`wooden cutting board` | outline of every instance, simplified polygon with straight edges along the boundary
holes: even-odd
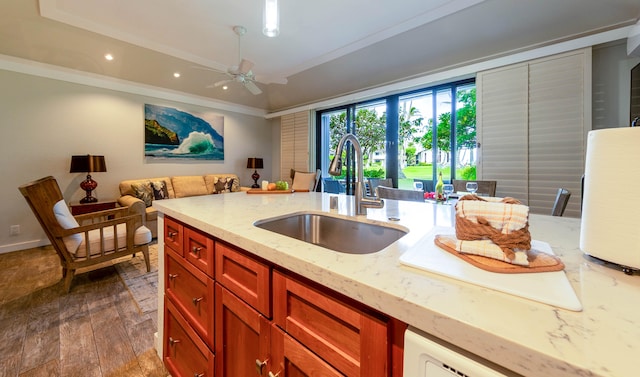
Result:
[[[517,274],[504,274],[487,271],[474,266],[438,247],[434,242],[435,234],[455,234],[455,228],[437,227],[425,238],[425,242],[420,244],[403,254],[399,259],[402,264],[455,279],[472,284],[573,311],[582,311],[582,306],[564,271]],[[532,240],[532,248],[555,255],[549,244],[541,241]]]

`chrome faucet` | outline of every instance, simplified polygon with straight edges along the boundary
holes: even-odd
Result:
[[[359,142],[355,135],[348,133],[342,137],[338,143],[333,160],[331,162],[329,168],[329,174],[333,176],[339,176],[342,171],[342,161],[341,157],[344,146],[347,141],[350,141],[354,148],[356,156],[357,168],[357,179],[355,193],[355,213],[358,215],[366,214],[366,208],[384,208],[384,203],[381,199],[366,195],[364,180],[363,163],[363,156],[361,147]]]

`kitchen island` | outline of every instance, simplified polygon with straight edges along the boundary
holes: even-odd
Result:
[[[615,268],[584,255],[578,248],[580,219],[530,215],[530,229],[533,239],[547,242],[566,265],[565,272],[583,307],[580,312],[566,310],[404,266],[399,263],[400,256],[408,251],[427,247],[428,235],[435,226],[451,226],[454,213],[450,205],[387,200],[383,209],[368,209],[368,215],[353,217],[357,220],[387,223],[410,231],[406,236],[377,253],[362,255],[339,253],[255,227],[256,221],[301,211],[323,212],[337,216],[354,216],[352,198],[340,194],[337,211],[329,208],[330,195],[318,193],[295,193],[287,195],[247,195],[243,192],[158,201],[153,204],[159,211],[159,287],[163,287],[162,225],[165,215],[173,218],[366,305],[431,335],[519,374],[530,376],[632,376],[637,374],[637,358],[640,354],[640,276],[627,276]],[[159,311],[159,324],[162,324],[162,310]],[[159,288],[159,303],[164,302]]]

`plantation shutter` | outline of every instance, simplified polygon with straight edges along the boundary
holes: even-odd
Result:
[[[529,73],[529,197],[529,205],[533,213],[550,213],[555,200],[557,189],[561,187],[568,189],[572,194],[565,212],[566,216],[578,217],[580,213],[581,191],[581,177],[584,171],[585,142],[586,132],[591,128],[590,122],[587,130],[585,119],[590,119],[591,107],[585,93],[590,90],[591,82],[589,78],[591,74],[590,64],[591,58],[591,50],[582,50],[575,53],[566,54],[531,63]],[[588,81],[588,90],[584,87]]]
[[[309,171],[309,113],[305,111],[285,115],[281,117],[281,156],[280,179],[290,181],[290,169],[294,169],[300,171]]]
[[[526,64],[480,73],[477,80],[477,126],[478,140],[480,144],[479,153],[478,174],[479,179],[497,180],[496,195],[500,197],[515,197],[526,205],[528,198],[527,178],[528,174],[528,91],[527,84],[528,68]]]
[[[498,180],[497,195],[515,197],[530,207],[532,213],[550,214],[558,187],[570,189],[572,195],[564,215],[576,217],[580,216],[581,190],[581,178],[584,168],[585,142],[586,134],[591,128],[590,114],[591,108],[590,101],[591,49],[585,49],[479,73],[477,82],[478,92],[478,139],[481,145],[478,172],[479,179]]]

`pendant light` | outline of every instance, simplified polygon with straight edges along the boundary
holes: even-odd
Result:
[[[279,35],[279,17],[278,0],[265,0],[263,18],[263,34],[268,37],[275,37]]]

